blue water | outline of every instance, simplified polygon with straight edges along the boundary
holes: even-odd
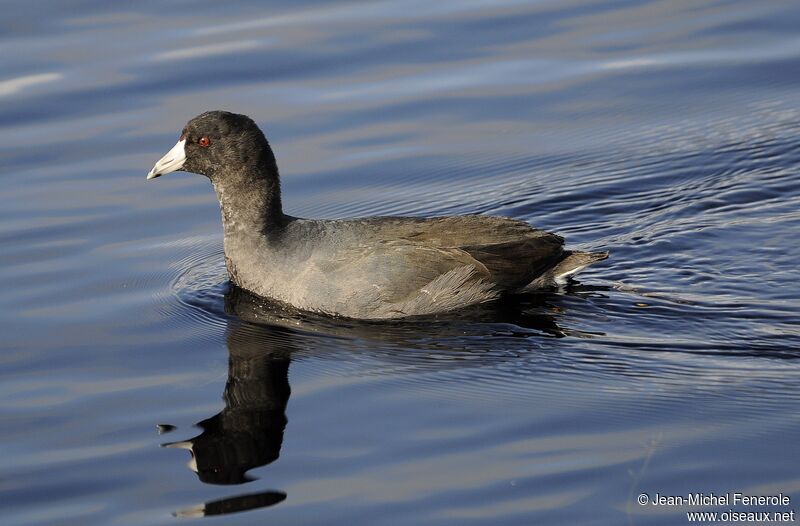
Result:
[[[800,287],[800,4],[788,1],[473,1],[455,2],[138,2],[6,2],[0,14],[0,331],[0,521],[4,525],[149,525],[203,521],[222,524],[685,525],[689,510],[724,511],[725,507],[640,506],[636,496],[735,492],[790,495],[791,505],[735,509],[800,512]],[[309,217],[483,213],[516,217],[565,236],[570,247],[611,251],[611,259],[586,270],[570,290],[400,325],[362,323],[283,313],[227,285],[219,213],[209,182],[204,177],[176,173],[145,184],[146,174],[192,116],[211,108],[249,114],[263,127],[279,159],[287,214]]]

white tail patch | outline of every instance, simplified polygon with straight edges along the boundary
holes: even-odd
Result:
[[[554,280],[557,285],[560,286],[566,285],[569,277],[579,272],[589,265],[582,265],[572,269],[568,271],[554,276]]]

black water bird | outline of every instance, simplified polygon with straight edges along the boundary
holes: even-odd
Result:
[[[503,217],[475,215],[444,217],[376,217],[338,220],[301,219],[283,213],[277,164],[269,143],[254,121],[246,116],[220,111],[202,113],[188,122],[175,146],[149,171],[148,180],[179,170],[205,175],[211,180],[220,203],[224,232],[225,261],[232,282],[258,295],[318,313],[365,319],[383,319],[432,314],[496,300],[500,296],[556,287],[589,264],[605,259],[608,254],[564,250],[562,237],[530,226],[525,222]]]

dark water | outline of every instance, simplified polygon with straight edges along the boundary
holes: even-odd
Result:
[[[149,525],[201,520],[224,524],[520,524],[685,524],[687,508],[638,506],[636,495],[742,492],[791,495],[791,506],[755,508],[764,511],[800,510],[800,289],[800,5],[792,1],[528,2],[458,2],[273,3],[189,2],[6,2],[0,15],[0,174],[0,322],[3,328],[0,361],[0,518],[3,525]],[[404,324],[369,324],[290,316],[228,287],[222,260],[221,226],[215,197],[204,177],[176,174],[145,184],[145,175],[193,114],[219,108],[250,114],[266,129],[282,168],[287,212],[302,216],[487,213],[517,217],[566,236],[571,247],[610,250],[613,258],[586,271],[570,292]]]

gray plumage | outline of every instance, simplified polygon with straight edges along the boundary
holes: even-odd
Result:
[[[524,222],[508,218],[478,215],[434,218],[382,217],[341,220],[318,220],[295,218],[283,214],[277,165],[268,142],[255,123],[246,116],[217,111],[202,114],[190,121],[182,132],[183,161],[178,146],[156,164],[148,179],[179,169],[208,176],[213,183],[222,211],[226,265],[233,283],[256,294],[306,310],[348,317],[382,319],[431,314],[495,300],[501,295],[554,287],[588,264],[607,258],[607,253],[565,252],[561,236],[533,228]]]

